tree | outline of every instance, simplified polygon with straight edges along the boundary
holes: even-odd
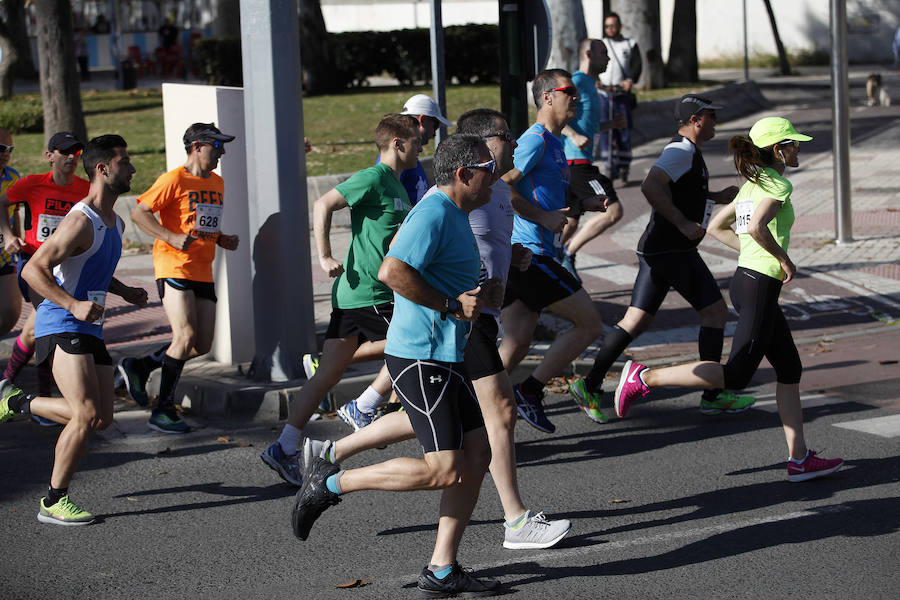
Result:
[[[14,46],[19,59],[15,66],[15,75],[22,78],[32,80],[36,78],[38,74],[34,67],[34,62],[26,25],[26,19],[25,0],[4,0],[3,2],[6,7],[7,25]]]
[[[763,0],[767,11],[770,22],[772,28],[778,55],[779,63],[779,70],[781,75],[790,75],[791,71],[790,66],[785,49],[779,34],[772,6],[770,0]]]
[[[642,75],[636,86],[640,90],[657,89],[665,86],[664,68],[662,60],[660,34],[659,4],[658,0],[612,0],[611,9],[619,14],[623,27],[623,34],[635,40],[640,48],[643,65]]]
[[[300,53],[303,85],[306,94],[320,94],[335,91],[335,63],[319,0],[298,0],[300,43],[301,49]]]
[[[82,140],[86,140],[86,130],[80,95],[79,76],[74,49],[73,25],[70,0],[33,0],[36,14],[40,85],[43,106],[45,138],[59,131],[69,131]]]
[[[587,37],[587,33],[581,0],[548,0],[552,31],[551,50],[548,67],[553,68],[562,68],[571,72],[578,69],[578,47],[581,41]]]
[[[0,98],[8,98],[12,96],[12,91],[13,69],[18,60],[18,54],[12,40],[11,33],[5,22],[0,21]]]
[[[699,81],[697,50],[696,0],[675,0],[669,56],[665,71],[667,82],[680,82],[691,83]]]

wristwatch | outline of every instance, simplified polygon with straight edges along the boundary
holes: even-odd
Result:
[[[455,298],[447,297],[444,302],[444,309],[441,314],[442,321],[446,319],[447,314],[451,314],[457,312],[460,307],[460,302]]]

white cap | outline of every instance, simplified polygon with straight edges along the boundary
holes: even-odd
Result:
[[[452,127],[453,123],[443,116],[437,103],[430,97],[424,94],[417,94],[408,99],[405,103],[401,114],[412,115],[423,115],[435,118],[446,126]]]

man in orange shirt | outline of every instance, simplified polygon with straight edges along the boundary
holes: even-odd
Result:
[[[150,372],[159,365],[162,369],[158,405],[147,422],[151,428],[166,433],[186,433],[191,429],[177,414],[174,403],[174,392],[186,360],[209,352],[214,332],[216,299],[213,281],[212,265],[217,245],[229,251],[238,248],[238,236],[221,233],[224,180],[213,171],[226,151],[224,145],[235,137],[224,134],[212,123],[195,123],[186,130],[183,139],[188,157],[184,165],[160,176],[149,190],[140,196],[130,218],[140,229],[156,238],[153,250],[154,271],[160,298],[172,328],[172,340],[165,352],[138,359],[125,359],[119,366],[130,394],[146,400],[145,384]]]
[[[7,214],[11,204],[23,204],[25,208],[23,237],[19,237],[11,229],[8,219],[0,217],[0,232],[3,236],[5,251],[11,255],[18,254],[18,283],[23,296],[36,308],[44,299],[33,291],[21,277],[22,270],[31,257],[56,229],[72,207],[88,195],[89,183],[75,174],[80,163],[84,145],[74,134],[65,131],[56,133],[50,138],[45,156],[51,167],[51,172],[21,178],[0,197],[0,215]],[[28,363],[35,351],[34,329],[36,312],[32,311],[15,342],[3,376],[4,380],[14,381],[24,366]],[[50,396],[52,380],[49,364],[38,365],[39,395]],[[35,419],[43,425],[57,425],[51,420]]]

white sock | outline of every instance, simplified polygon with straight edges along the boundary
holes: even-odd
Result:
[[[807,452],[805,456],[801,459],[800,460],[789,457],[789,461],[794,463],[797,464],[801,464],[808,458],[809,454],[809,450],[807,450]]]
[[[303,436],[302,430],[295,427],[290,424],[286,424],[282,430],[278,440],[283,452],[289,456],[296,455],[298,447]]]
[[[368,413],[372,413],[384,401],[384,397],[380,394],[370,385],[356,400],[358,410]]]

